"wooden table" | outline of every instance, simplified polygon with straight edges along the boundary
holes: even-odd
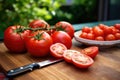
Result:
[[[48,66],[41,69],[34,70],[33,72],[29,72],[29,73],[18,76],[13,79],[18,80],[120,80],[120,48],[118,47],[113,47],[109,48],[100,50],[99,54],[97,56],[94,60],[95,61],[93,65],[87,69],[80,69],[76,67],[71,64],[69,64],[64,61]],[[21,54],[17,54],[8,52],[7,48],[6,48],[2,42],[0,44],[0,63],[6,72],[7,71],[11,69],[25,65],[33,62],[40,61],[47,59],[46,57],[42,58],[35,58],[31,57],[28,53]],[[78,50],[78,51],[87,46],[84,46],[77,42],[73,39],[73,45],[71,49]]]

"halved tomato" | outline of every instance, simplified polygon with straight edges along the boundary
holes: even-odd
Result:
[[[96,46],[90,46],[92,47],[88,47],[82,50],[82,54],[83,52],[86,56],[87,55],[92,58],[95,58],[99,51],[99,48]]]
[[[67,48],[64,44],[60,43],[54,43],[56,44],[52,44],[50,47],[50,54],[55,57],[58,58],[63,58],[63,54],[66,49],[67,51]]]
[[[63,56],[64,60],[69,63],[72,63],[72,56],[75,54],[79,54],[81,52],[74,50],[65,50]]]
[[[75,66],[79,68],[87,68],[91,66],[94,62],[92,58],[84,54],[80,53],[81,54],[74,54],[72,57],[72,61]]]

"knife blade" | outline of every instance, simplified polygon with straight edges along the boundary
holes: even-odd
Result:
[[[24,73],[32,71],[36,69],[38,69],[52,64],[62,61],[64,59],[50,59],[43,61],[29,64],[24,66],[22,66],[18,68],[13,69],[8,71],[6,75],[8,76],[6,77],[13,77],[21,74]]]

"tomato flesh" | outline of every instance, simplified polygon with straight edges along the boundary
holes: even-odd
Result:
[[[64,44],[60,43],[54,43],[56,44],[52,44],[50,47],[50,51],[51,55],[57,58],[63,58],[63,54],[65,50],[67,50],[66,46]]]
[[[84,54],[80,53],[81,54],[76,54],[72,56],[72,60],[74,65],[79,68],[87,68],[91,66],[94,62],[92,58]]]
[[[90,56],[91,58],[95,58],[97,55],[99,51],[99,48],[96,46],[90,46],[92,47],[88,47],[82,50],[82,54],[83,53],[86,55]]]
[[[63,56],[64,60],[69,63],[72,63],[72,56],[75,54],[79,54],[81,52],[74,50],[65,50]]]

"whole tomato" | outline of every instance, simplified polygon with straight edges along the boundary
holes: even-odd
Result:
[[[66,32],[62,31],[55,31],[51,36],[53,40],[53,43],[61,43],[65,45],[68,49],[71,48],[72,44],[72,39],[71,38]]]
[[[29,35],[30,33],[30,31],[29,30],[21,31],[23,30],[23,26],[22,26],[16,25],[18,26],[11,26],[7,28],[4,32],[4,43],[6,47],[7,47],[9,51],[19,53],[19,52],[23,52],[26,51],[25,42],[25,37]]]
[[[50,26],[46,21],[42,20],[34,20],[30,22],[29,25],[30,27],[35,28],[49,28]]]
[[[70,35],[71,38],[73,38],[74,34],[74,29],[72,25],[68,22],[64,21],[59,21],[61,22],[57,22],[55,25],[55,26],[58,30],[62,30],[66,32]]]
[[[38,57],[40,57],[48,55],[50,51],[50,47],[53,43],[51,36],[46,32],[44,31],[39,31],[37,32],[33,32],[32,35],[31,34],[27,40],[26,45],[26,46],[29,53],[30,54],[33,56]]]

